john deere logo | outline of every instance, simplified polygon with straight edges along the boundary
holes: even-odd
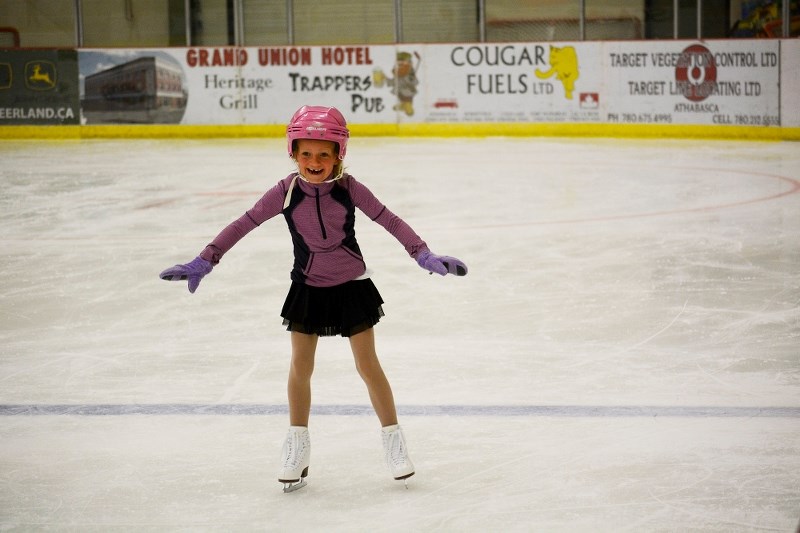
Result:
[[[57,81],[57,72],[55,64],[49,61],[41,60],[26,63],[25,69],[25,80],[27,88],[41,91],[55,89]]]

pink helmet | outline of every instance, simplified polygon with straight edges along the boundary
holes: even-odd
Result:
[[[337,143],[339,150],[338,156],[340,160],[344,160],[349,133],[344,117],[339,110],[333,107],[313,106],[303,106],[295,112],[287,127],[288,152],[291,158],[293,151],[293,141],[300,139],[314,139],[331,141]]]

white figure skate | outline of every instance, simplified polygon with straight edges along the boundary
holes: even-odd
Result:
[[[305,479],[307,477],[309,469],[311,448],[309,431],[306,427],[296,426],[290,426],[282,449],[281,468],[278,474],[278,481],[284,484],[283,491],[286,493],[295,491],[307,485]]]
[[[386,462],[391,474],[395,480],[403,480],[408,489],[408,478],[414,475],[415,471],[414,466],[408,455],[407,447],[402,429],[399,425],[393,425],[382,428],[382,435]]]

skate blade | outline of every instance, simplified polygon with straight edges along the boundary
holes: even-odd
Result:
[[[288,493],[296,491],[306,486],[307,482],[302,478],[299,482],[289,483],[284,483],[283,493]]]
[[[403,476],[395,477],[395,480],[399,481],[403,481],[404,484],[407,491],[409,487],[408,482],[409,478],[415,474],[415,472],[410,472],[412,473]]]
[[[308,475],[309,469],[307,465],[303,470],[301,474],[299,479],[282,479],[279,477],[278,481],[284,484],[283,492],[287,493],[295,491],[306,486],[306,482],[305,480]]]

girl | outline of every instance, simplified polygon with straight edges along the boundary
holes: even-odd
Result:
[[[292,354],[288,383],[288,395],[290,426],[283,448],[278,480],[288,492],[304,486],[310,463],[310,442],[308,424],[311,401],[310,383],[318,337],[340,335],[349,339],[358,372],[366,384],[372,405],[381,423],[386,462],[394,479],[405,480],[416,472],[408,454],[403,433],[398,423],[392,391],[376,354],[373,327],[383,315],[381,296],[371,280],[355,235],[355,206],[392,234],[421,267],[432,273],[466,275],[467,267],[457,258],[432,254],[426,244],[404,221],[385,207],[365,186],[342,170],[349,134],[344,117],[335,107],[303,106],[293,116],[287,128],[288,151],[298,169],[276,184],[249,210],[229,225],[190,263],[169,268],[159,275],[166,280],[188,280],[189,291],[194,293],[202,279],[241,238],[267,220],[282,213],[286,219],[294,247],[294,261],[290,288],[281,313],[283,323],[291,333]]]

